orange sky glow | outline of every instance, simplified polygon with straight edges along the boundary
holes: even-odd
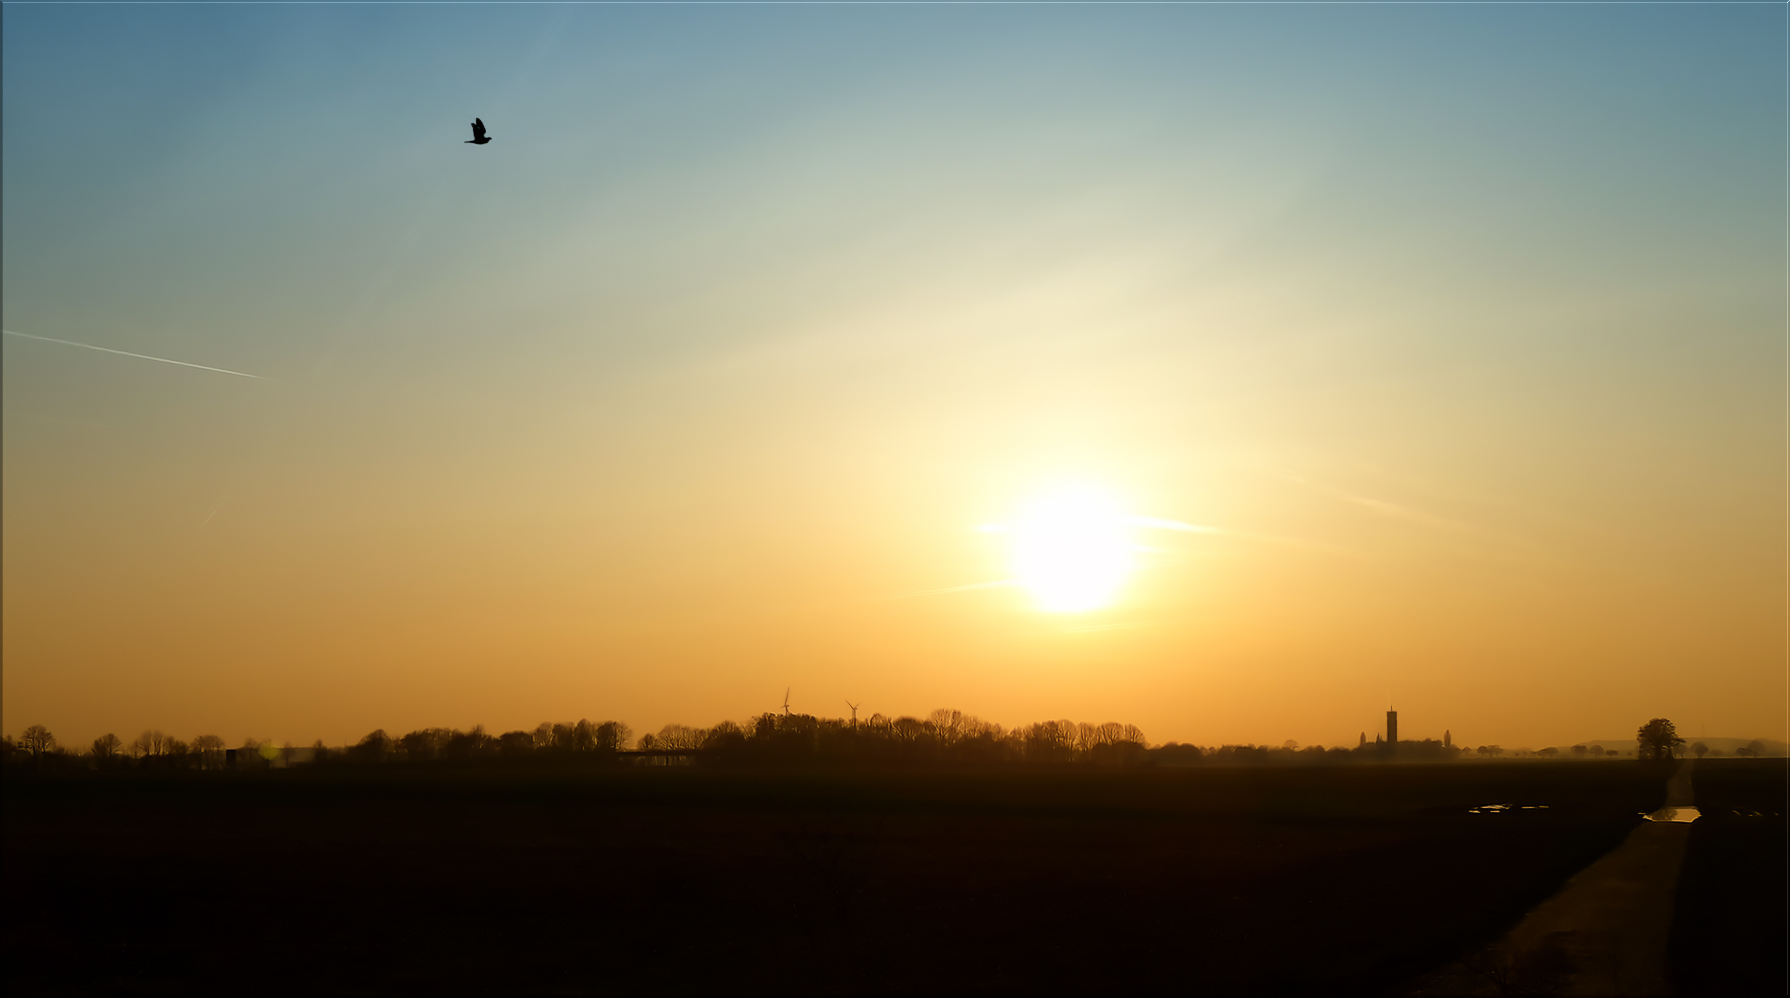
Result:
[[[1733,9],[743,9],[9,9],[5,48],[5,329],[4,402],[4,727],[46,724],[67,744],[145,729],[332,744],[425,726],[530,728],[545,718],[707,725],[779,707],[831,716],[956,708],[1008,726],[1052,718],[1137,723],[1152,741],[1352,744],[1397,705],[1403,736],[1534,747],[1625,736],[1656,715],[1690,735],[1786,738],[1785,170],[1781,39]],[[257,375],[259,380],[71,347],[44,337]],[[143,102],[181,110],[139,137]],[[473,114],[490,124],[492,145],[461,144]],[[488,65],[454,57],[475,36]]]

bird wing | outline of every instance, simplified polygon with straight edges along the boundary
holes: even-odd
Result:
[[[486,128],[480,118],[475,118],[472,128],[475,138],[482,138],[486,133]]]

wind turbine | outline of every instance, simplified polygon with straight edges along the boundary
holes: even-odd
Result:
[[[857,719],[856,715],[860,704],[852,704],[849,700],[845,701],[852,712],[852,722],[854,729],[857,724]]]
[[[789,699],[790,688],[786,686],[786,695],[782,707],[784,717],[790,716]]]

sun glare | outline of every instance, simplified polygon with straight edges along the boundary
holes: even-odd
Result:
[[[1049,494],[1027,505],[1008,529],[1012,542],[1013,570],[1018,581],[1031,593],[1039,609],[1050,612],[1069,613],[1098,609],[1113,603],[1132,568],[1132,520],[1110,497],[1090,489],[1072,489]]]

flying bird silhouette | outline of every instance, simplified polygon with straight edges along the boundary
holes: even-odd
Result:
[[[470,140],[465,140],[465,144],[488,144],[491,140],[487,135],[486,128],[480,118],[476,118],[471,126],[474,134],[474,138]]]

